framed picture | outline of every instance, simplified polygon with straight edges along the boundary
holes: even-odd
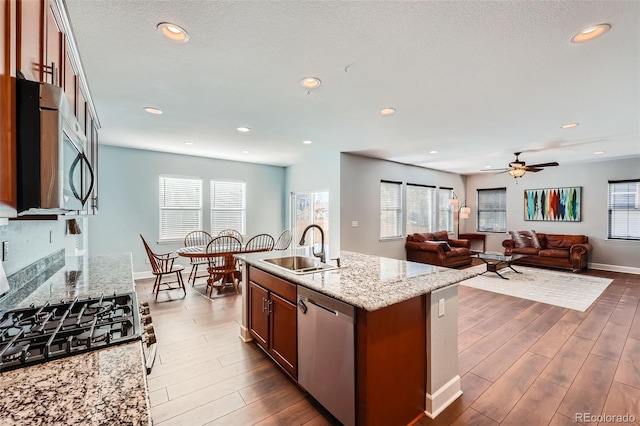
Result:
[[[524,219],[527,221],[546,221],[577,222],[581,221],[581,203],[582,187],[565,187],[561,188],[537,189],[524,190]]]

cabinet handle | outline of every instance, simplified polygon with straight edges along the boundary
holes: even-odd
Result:
[[[273,307],[272,309],[273,303],[273,301],[272,300],[268,300],[268,304],[267,313],[270,314],[273,312]]]
[[[267,300],[264,298],[262,298],[262,312],[265,312],[267,309],[266,304]]]

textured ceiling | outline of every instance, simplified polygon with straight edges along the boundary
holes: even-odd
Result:
[[[121,146],[276,165],[288,165],[306,161],[323,152],[350,152],[457,173],[477,173],[487,165],[506,168],[515,151],[528,151],[520,157],[529,164],[553,161],[566,164],[640,155],[640,1],[493,1],[377,1],[175,1],[65,0],[100,121],[102,143]],[[603,37],[584,44],[571,44],[570,38],[585,27],[605,22],[613,26]],[[165,20],[186,28],[191,40],[182,45],[163,38],[155,26]],[[320,77],[323,85],[309,93],[298,84],[304,76]],[[147,105],[162,109],[164,115],[149,115],[141,109]],[[394,116],[380,116],[379,109],[389,106],[398,109]],[[560,125],[579,121],[578,128],[564,130]],[[249,134],[236,132],[238,126],[251,127]],[[593,151],[607,151],[595,157]]]

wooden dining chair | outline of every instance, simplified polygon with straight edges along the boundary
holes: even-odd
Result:
[[[237,295],[238,291],[238,285],[236,277],[236,262],[233,255],[242,251],[242,244],[238,239],[232,236],[220,236],[213,239],[206,247],[206,251],[209,262],[208,267],[209,277],[207,280],[207,288],[210,288],[209,293],[209,297],[211,297],[214,287],[219,291],[226,286],[232,284]]]
[[[204,248],[211,242],[213,238],[208,232],[204,231],[193,231],[186,235],[184,242],[184,247],[190,247],[199,246]],[[190,258],[191,270],[188,280],[194,286],[197,275],[198,266],[203,265],[208,265],[208,257],[202,257],[200,258]]]
[[[157,254],[153,252],[142,235],[140,234],[143,243],[150,263],[152,268],[152,272],[155,277],[154,286],[152,291],[155,295],[156,300],[160,291],[182,289],[186,297],[186,289],[183,282],[182,276],[183,266],[181,265],[173,264],[178,255],[171,253]],[[163,277],[176,273],[176,281],[168,281],[162,282]],[[177,282],[178,286],[171,286],[173,282]],[[160,288],[166,284],[167,288]]]
[[[250,239],[247,243],[244,250],[245,252],[249,252],[268,251],[272,250],[274,246],[274,239],[271,235],[267,234],[258,234]]]
[[[243,237],[241,233],[233,229],[227,229],[220,231],[217,236],[231,236],[237,239],[242,245],[243,241]]]
[[[285,229],[279,236],[275,243],[273,250],[284,250],[288,249],[292,240],[292,234],[290,230],[289,229]]]

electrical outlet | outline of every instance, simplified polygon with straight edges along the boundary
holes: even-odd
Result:
[[[358,221],[352,221],[351,224],[352,227],[358,227]]]
[[[8,258],[9,246],[9,242],[7,241],[3,241],[2,243],[1,258],[2,261],[6,261]]]
[[[445,300],[444,298],[440,298],[438,302],[438,317],[441,317],[445,315]]]

